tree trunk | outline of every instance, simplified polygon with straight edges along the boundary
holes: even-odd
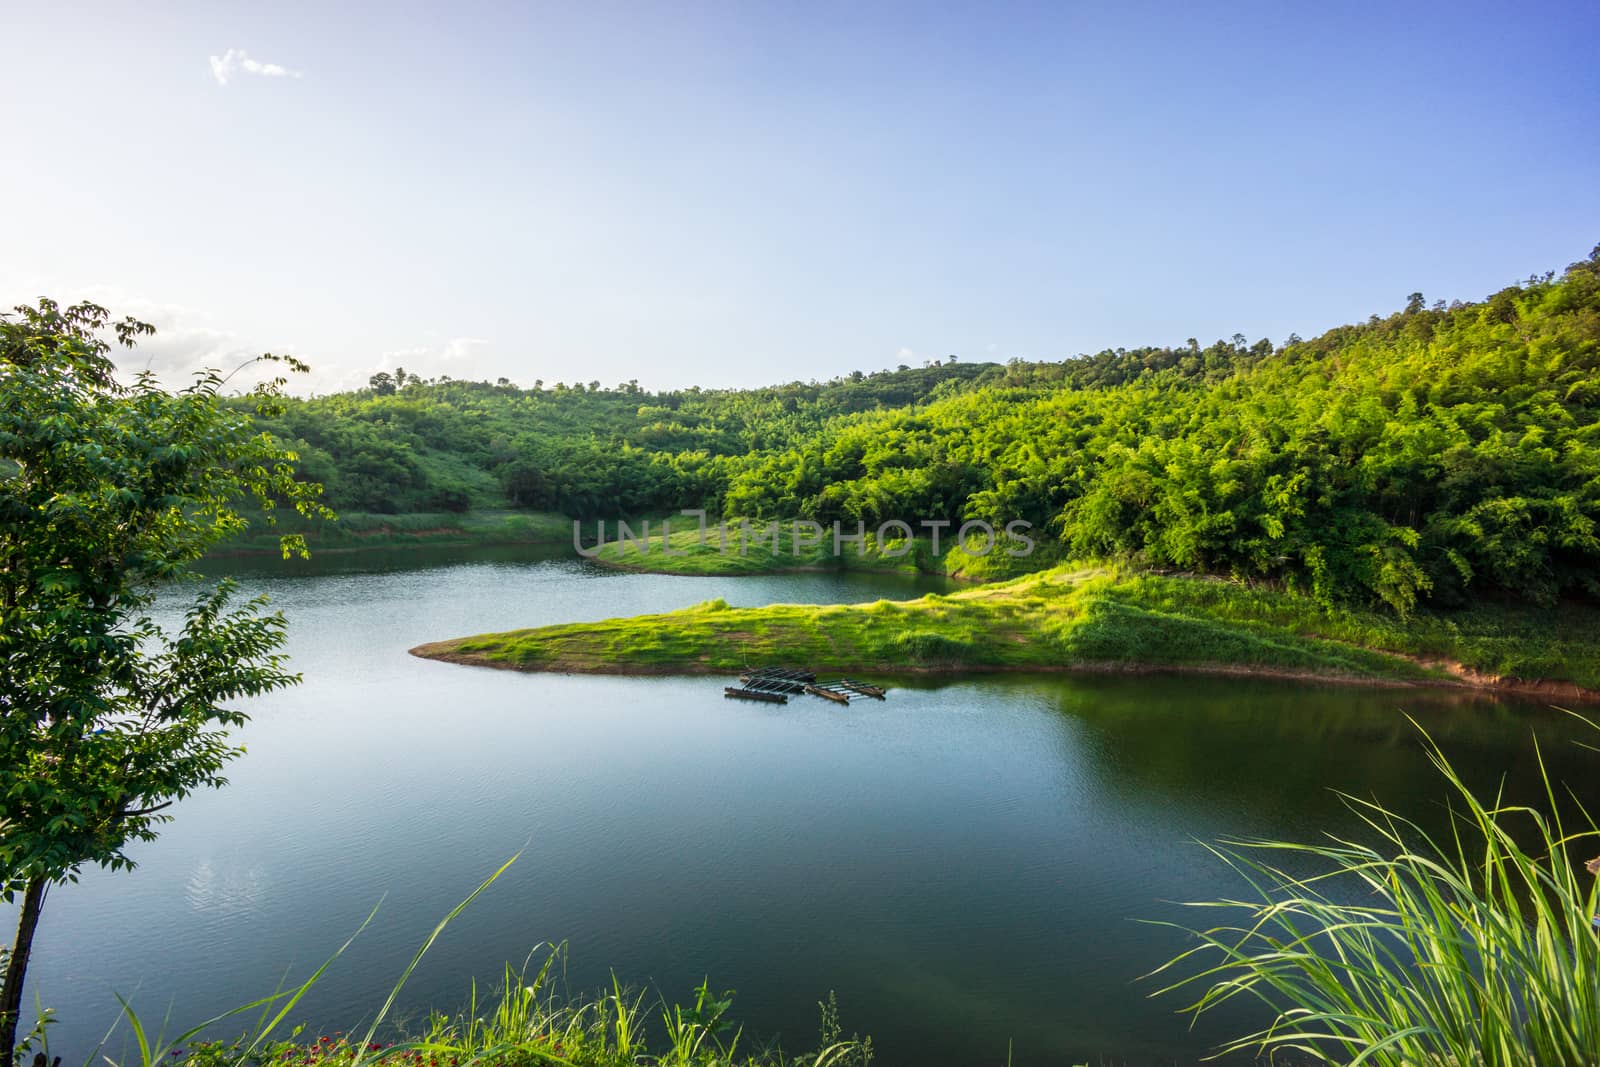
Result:
[[[0,983],[0,1067],[12,1067],[14,1062],[16,1037],[22,1002],[22,990],[33,939],[43,904],[47,882],[39,877],[29,881],[25,890],[15,940],[3,979]]]

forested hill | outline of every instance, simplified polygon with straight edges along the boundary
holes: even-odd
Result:
[[[661,513],[701,505],[715,514],[866,521],[975,518],[1031,521],[1060,554],[1135,558],[1154,565],[1272,579],[1332,602],[1384,603],[1403,613],[1422,601],[1451,605],[1487,593],[1547,602],[1560,596],[1600,597],[1600,253],[1476,303],[1427,306],[1419,294],[1402,311],[1278,346],[1239,337],[1212,345],[1113,351],[1056,363],[967,364],[961,362],[757,390],[644,393],[635,389],[376,379],[370,390],[296,402],[270,428],[299,445],[308,477],[324,482],[335,508],[381,512],[513,505],[586,517]]]
[[[628,515],[699,505],[727,482],[727,459],[796,446],[817,434],[831,419],[861,412],[910,407],[951,393],[999,368],[956,361],[867,375],[859,372],[824,384],[800,382],[751,390],[690,389],[664,393],[647,393],[631,382],[606,390],[597,382],[519,388],[505,379],[492,383],[380,374],[366,390],[296,401],[267,428],[298,445],[306,478],[324,483],[328,502],[340,509],[369,512],[464,511],[473,507],[521,507],[586,517]]]

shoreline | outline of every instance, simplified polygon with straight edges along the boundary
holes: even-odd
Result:
[[[206,555],[210,558],[244,558],[280,554],[278,540],[281,535],[300,535],[314,554],[340,554],[428,547],[491,547],[517,545],[562,545],[570,536],[570,519],[550,513],[512,509],[479,509],[460,512],[348,513],[328,522],[312,522],[285,515],[277,525],[254,525],[229,541],[214,546]]]
[[[827,664],[820,667],[829,672],[854,672],[874,677],[959,678],[1011,674],[1147,675],[1160,674],[1244,678],[1379,689],[1444,689],[1484,695],[1509,695],[1571,700],[1584,703],[1600,703],[1600,691],[1565,682],[1492,678],[1462,667],[1448,677],[1388,678],[1378,676],[1225,663],[1165,664],[1102,661],[1052,665],[998,665],[908,666],[890,669],[868,664]],[[519,664],[454,650],[455,641],[429,642],[407,650],[415,658],[459,665],[534,674],[558,674],[627,677],[728,677],[729,668],[703,663],[653,664],[620,662],[602,665],[580,661]],[[1445,664],[1416,661],[1420,666],[1450,669]]]
[[[936,570],[843,565],[833,566],[814,565],[765,567],[747,571],[681,570],[631,564],[594,555],[577,554],[579,558],[605,568],[630,573],[685,577],[758,577],[783,574],[856,574],[898,576],[910,578],[936,578],[948,581],[976,585],[985,583],[988,579]]]
[[[308,543],[308,549],[315,555],[343,555],[365,552],[402,551],[421,548],[459,548],[533,546],[547,547],[562,545],[561,540],[507,538],[503,539],[478,539],[470,537],[430,537],[420,536],[408,540],[386,543],[364,544],[345,544],[330,546]],[[218,548],[207,552],[205,558],[216,559],[276,557],[282,555],[279,548],[262,546]]]

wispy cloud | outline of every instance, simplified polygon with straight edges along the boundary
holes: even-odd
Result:
[[[417,345],[399,349],[384,351],[374,371],[391,372],[398,367],[409,365],[413,371],[425,374],[436,373],[442,365],[470,360],[483,347],[493,345],[490,340],[474,337],[454,337],[441,344]]]
[[[447,361],[464,359],[471,355],[474,349],[490,344],[491,342],[485,339],[469,337],[461,337],[449,340],[441,353],[441,358]]]
[[[0,274],[0,306],[35,302],[38,293],[53,293],[66,304],[86,299],[109,309],[114,320],[129,316],[155,326],[156,335],[139,339],[134,348],[113,347],[109,355],[126,377],[150,370],[168,387],[180,388],[192,383],[195,375],[209,370],[226,374],[269,349],[305,355],[302,348],[291,343],[275,347],[214,324],[208,314],[192,306],[150,299],[128,288],[106,284],[60,284],[60,280]],[[260,376],[249,372],[234,379],[232,386],[248,388]],[[275,376],[275,369],[265,372]]]
[[[382,359],[377,369],[382,370],[391,370],[403,360],[416,360],[428,358],[434,354],[434,350],[424,346],[415,346],[406,348],[382,352]]]
[[[230,48],[221,56],[213,55],[209,57],[210,69],[218,84],[226,86],[231,79],[240,74],[278,78],[301,78],[302,72],[290,69],[275,63],[264,63],[250,57],[245,51]]]

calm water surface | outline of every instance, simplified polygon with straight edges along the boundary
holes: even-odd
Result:
[[[406,1008],[461,1007],[473,976],[489,980],[544,940],[570,943],[569,984],[582,991],[619,977],[681,997],[703,976],[738,992],[734,1011],[750,1032],[802,1049],[815,1038],[816,1001],[836,990],[846,1028],[873,1033],[884,1064],[1003,1064],[1009,1040],[1017,1063],[1191,1063],[1244,1019],[1222,1018],[1193,1030],[1136,978],[1183,946],[1175,934],[1136,921],[1174,917],[1172,902],[1236,889],[1195,841],[1250,834],[1305,838],[1351,827],[1332,789],[1373,796],[1431,823],[1443,799],[1402,712],[1419,717],[1477,782],[1529,781],[1535,730],[1567,779],[1585,780],[1567,720],[1537,706],[1430,694],[1169,677],[1008,676],[915,686],[845,708],[806,698],[782,708],[722,700],[719,680],[526,675],[413,660],[409,646],[464,633],[673,609],[720,595],[736,605],[917,596],[934,583],[854,575],[717,579],[618,574],[517,549],[248,566],[246,588],[269,592],[291,621],[290,652],[306,684],[255,704],[229,788],[190,799],[132,874],[87,873],[81,884],[52,891],[39,934],[29,996],[60,1011],[59,1050],[82,1056],[116,1016],[115,991],[148,1015],[186,1025],[309,973],[382,901],[376,918],[298,1012],[313,1031],[347,1029],[373,1011],[431,926],[493,868],[521,849],[524,857],[450,928],[406,989]]]

